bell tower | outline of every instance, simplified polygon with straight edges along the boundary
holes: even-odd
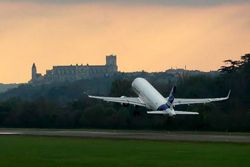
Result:
[[[110,56],[106,56],[106,66],[112,65],[113,66],[117,66],[116,60],[116,58],[117,60],[116,55],[108,55]]]
[[[37,70],[35,63],[33,63],[32,68],[32,81],[35,81],[36,80]]]
[[[110,56],[106,56],[106,63],[107,73],[110,75],[112,75],[118,71],[117,63],[117,59],[116,55],[108,55]]]

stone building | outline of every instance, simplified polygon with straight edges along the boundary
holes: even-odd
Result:
[[[118,72],[117,59],[118,58],[114,55],[108,55],[110,56],[106,56],[106,64],[104,65],[96,65],[92,66],[88,64],[86,65],[81,65],[75,64],[77,65],[63,66],[53,66],[53,69],[49,70],[47,70],[45,75],[43,77],[42,75],[37,73],[37,70],[35,64],[33,64],[32,69],[32,79],[30,82],[34,84],[43,83],[59,82],[70,81],[74,81],[83,79],[87,79],[100,78],[107,76],[112,76],[116,73]]]
[[[32,68],[32,80],[31,78],[32,83],[36,82],[40,82],[44,80],[44,77],[39,73],[37,73],[37,69],[35,63],[33,63]]]

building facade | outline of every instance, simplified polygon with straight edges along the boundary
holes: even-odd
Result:
[[[87,79],[100,78],[108,76],[112,76],[116,73],[118,72],[117,59],[116,55],[108,55],[110,56],[106,56],[106,64],[104,65],[96,65],[92,66],[88,64],[86,65],[81,65],[75,64],[77,65],[63,66],[53,66],[53,69],[49,70],[47,70],[45,75],[43,77],[42,75],[37,73],[37,70],[35,64],[33,64],[32,69],[32,78],[30,82],[34,84],[43,83],[59,82],[70,81],[70,82],[83,79]]]

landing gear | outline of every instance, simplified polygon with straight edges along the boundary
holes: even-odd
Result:
[[[167,126],[171,124],[174,120],[174,117],[168,117],[170,116],[166,117],[165,124]]]
[[[134,111],[134,116],[140,116],[140,112],[138,111]]]
[[[140,107],[136,106],[135,107],[136,110],[134,112],[134,116],[140,116],[140,111],[137,109]]]

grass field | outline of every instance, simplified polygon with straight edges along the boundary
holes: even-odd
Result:
[[[0,136],[0,167],[29,167],[31,166],[40,167],[44,166],[49,167],[59,167],[68,166],[72,167],[76,166],[87,167],[97,166],[102,167],[106,166],[111,167],[117,166],[122,167],[142,166],[155,167],[161,166],[174,167],[192,167],[204,167],[209,166],[220,167],[224,166],[229,167],[236,167],[234,166],[246,167],[250,167],[250,144],[215,143],[180,142],[171,142],[136,140],[114,140],[96,139],[72,138],[40,137],[32,137],[10,136]]]

